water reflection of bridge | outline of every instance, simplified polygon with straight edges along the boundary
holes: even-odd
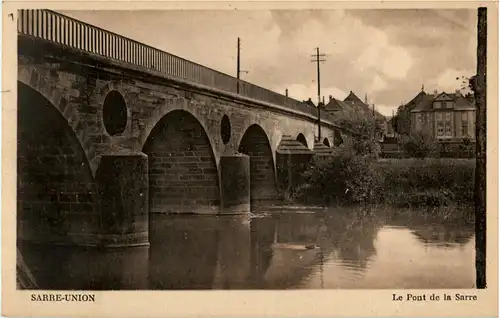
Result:
[[[25,260],[32,270],[41,288],[52,289],[280,289],[307,288],[312,275],[322,288],[323,266],[332,260],[357,276],[365,273],[376,253],[375,244],[379,229],[384,225],[375,218],[355,214],[317,213],[313,214],[283,214],[251,219],[241,216],[233,217],[227,216],[218,218],[211,216],[158,217],[151,222],[151,247],[144,248],[116,250],[74,249],[70,250],[66,247],[31,248]],[[428,226],[413,227],[413,233],[420,241],[441,244],[460,244],[469,241],[472,234],[458,228],[439,226],[432,228]]]

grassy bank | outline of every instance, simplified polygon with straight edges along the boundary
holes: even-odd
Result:
[[[379,192],[376,201],[386,203],[395,204],[399,206],[437,206],[454,204],[459,205],[472,205],[474,200],[473,195],[474,181],[475,159],[469,159],[426,158],[428,159],[380,159],[374,164],[374,168],[378,170],[381,178],[378,187]]]
[[[426,213],[434,214],[442,218],[441,212],[446,210],[434,208],[445,206],[472,206],[474,181],[475,159],[467,159],[431,158],[423,159],[375,159],[363,157],[339,155],[326,162],[313,162],[303,174],[306,182],[305,186],[295,190],[293,194],[294,198],[300,201],[329,204],[385,204],[394,205],[401,208],[428,208]],[[460,209],[465,212],[471,209]]]

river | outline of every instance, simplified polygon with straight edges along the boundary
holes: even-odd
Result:
[[[40,288],[52,290],[57,289],[95,290],[138,289],[170,290],[181,289],[342,289],[473,288],[475,283],[474,227],[464,223],[434,222],[408,217],[393,218],[387,211],[374,211],[368,216],[359,208],[334,208],[289,207],[285,208],[261,208],[250,216],[182,216],[152,215],[150,222],[150,246],[102,250],[86,248],[48,246],[20,243],[19,247]]]

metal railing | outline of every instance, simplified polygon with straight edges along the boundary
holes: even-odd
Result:
[[[18,33],[42,39],[80,50],[96,54],[101,56],[159,72],[188,81],[236,94],[238,82],[240,87],[238,94],[250,98],[283,106],[317,117],[319,112],[316,108],[294,99],[236,78],[136,41],[50,10],[39,9],[31,10],[20,10],[18,22]],[[324,120],[333,122],[332,116],[323,111],[321,115]]]

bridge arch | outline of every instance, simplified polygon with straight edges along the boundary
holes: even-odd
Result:
[[[77,109],[68,103],[68,99],[63,89],[57,86],[39,73],[36,68],[30,68],[24,65],[19,65],[20,70],[18,74],[18,89],[20,84],[24,84],[24,88],[29,88],[37,92],[46,100],[57,109],[74,131],[76,137],[80,143],[87,159],[90,163],[92,174],[94,177],[98,166],[98,161],[93,161],[94,157],[94,151],[92,142],[89,142],[89,137],[87,133],[85,123],[81,120]]]
[[[189,112],[184,110],[173,110],[163,116],[151,131],[144,144],[142,151],[149,156],[149,208],[151,213],[218,213],[220,208],[219,174],[213,147],[206,130],[197,118]]]
[[[68,243],[67,236],[87,236],[91,234],[96,234],[99,228],[99,202],[97,189],[90,164],[84,149],[73,127],[59,107],[57,107],[40,92],[22,82],[18,82],[18,103],[17,136],[18,140],[17,159],[17,172],[18,236],[23,239],[33,241]]]
[[[201,126],[205,132],[212,147],[217,165],[218,165],[222,146],[220,145],[222,141],[218,134],[214,133],[211,129],[210,123],[206,114],[202,113],[202,109],[180,98],[171,100],[155,108],[154,110],[148,118],[140,123],[140,129],[141,131],[138,137],[140,145],[144,146],[147,140],[150,136],[153,130],[162,119],[169,113],[177,110],[186,112],[193,116]],[[221,114],[220,120],[222,120],[222,116]]]
[[[277,199],[277,188],[274,158],[269,139],[263,128],[257,124],[253,124],[247,128],[241,139],[238,148],[238,152],[243,153],[250,156],[250,178],[251,206],[261,202],[272,201]]]
[[[330,148],[331,146],[329,139],[326,137],[323,139],[323,144],[326,146]]]
[[[309,148],[307,141],[307,140],[304,135],[305,134],[299,133],[296,138],[297,142],[298,141],[306,147]]]

